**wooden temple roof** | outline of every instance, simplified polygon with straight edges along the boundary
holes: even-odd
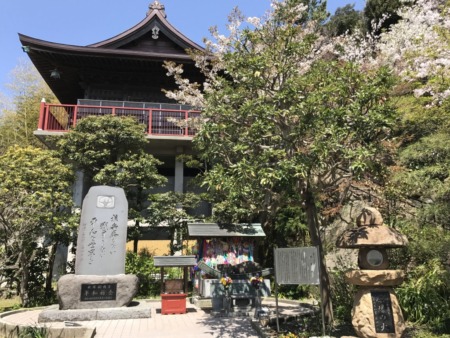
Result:
[[[74,104],[78,98],[83,98],[84,89],[91,83],[96,82],[133,83],[143,86],[151,84],[155,87],[165,84],[168,80],[162,65],[165,60],[169,60],[184,64],[185,75],[191,78],[199,78],[198,72],[195,68],[194,64],[187,52],[188,49],[203,50],[203,48],[189,39],[181,33],[167,21],[164,8],[157,0],[150,5],[145,19],[129,29],[111,38],[85,46],[79,46],[50,42],[19,34],[19,38],[23,49],[29,56],[36,68],[58,98],[61,103]],[[54,70],[58,71],[60,77],[51,76]],[[155,86],[155,79],[159,83]]]

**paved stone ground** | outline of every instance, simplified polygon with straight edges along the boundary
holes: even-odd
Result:
[[[75,323],[88,328],[95,328],[96,331],[95,338],[129,338],[152,337],[230,337],[258,337],[256,331],[254,331],[248,318],[223,318],[214,317],[204,311],[189,304],[187,306],[187,313],[174,315],[161,315],[161,311],[160,302],[151,302],[151,318],[139,319],[108,320],[96,321],[81,321]],[[16,313],[1,318],[2,321],[11,324],[36,326],[44,325],[48,328],[59,328],[64,327],[64,323],[58,322],[54,322],[42,324],[38,324],[38,319],[39,313],[43,310],[31,310]]]
[[[233,317],[215,316],[187,302],[187,314],[161,315],[161,305],[160,301],[149,301],[151,309],[151,318],[139,319],[84,321],[75,322],[76,324],[96,330],[95,338],[122,338],[165,337],[228,338],[254,338],[259,337],[258,333],[253,327],[251,321],[251,317]],[[62,322],[54,322],[42,324],[38,324],[38,317],[42,309],[19,312],[2,317],[0,321],[15,325],[25,325],[36,326],[44,325],[48,328],[62,328],[65,324]],[[301,315],[306,310],[297,303],[286,303],[281,301],[279,305],[280,315]],[[263,307],[270,308],[271,312],[275,310],[275,305],[274,301],[269,299],[262,302]]]

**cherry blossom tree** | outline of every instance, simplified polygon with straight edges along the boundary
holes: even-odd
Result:
[[[393,111],[387,100],[392,83],[390,73],[385,67],[364,72],[361,64],[349,61],[343,62],[337,58],[336,40],[322,34],[322,24],[326,14],[322,3],[305,5],[304,0],[273,1],[271,9],[263,18],[245,19],[237,9],[230,17],[228,36],[222,35],[215,29],[211,29],[214,41],[206,41],[207,53],[194,53],[193,57],[206,79],[203,84],[191,83],[183,77],[182,65],[167,64],[168,72],[178,82],[179,90],[167,93],[170,98],[202,108],[202,123],[194,142],[203,160],[213,165],[206,172],[203,181],[214,199],[214,217],[220,220],[235,222],[248,222],[258,216],[267,232],[271,233],[275,217],[285,208],[296,205],[301,207],[303,220],[308,226],[311,243],[319,247],[321,254],[322,283],[324,287],[323,303],[329,323],[332,317],[328,277],[324,261],[324,251],[320,230],[325,224],[324,213],[332,213],[346,201],[358,181],[370,178],[369,172],[379,176],[382,167],[383,141],[388,138]]]

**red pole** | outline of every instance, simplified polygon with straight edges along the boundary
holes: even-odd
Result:
[[[76,125],[77,119],[78,105],[75,105],[75,107],[73,113],[72,126],[75,127]]]
[[[44,124],[45,105],[45,98],[42,98],[40,105],[40,109],[38,125],[38,130],[43,130]]]
[[[185,111],[185,121],[186,125],[185,130],[185,135],[183,136],[189,136],[188,131],[188,121],[189,115],[188,111]]]
[[[151,135],[152,131],[152,116],[153,110],[151,109],[149,109],[149,122],[148,126],[149,124],[148,134]]]

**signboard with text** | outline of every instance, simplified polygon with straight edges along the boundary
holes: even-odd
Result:
[[[117,283],[106,283],[102,284],[81,284],[81,292],[80,301],[101,301],[116,300],[117,290]]]
[[[307,284],[312,285],[320,285],[319,270],[318,249],[315,247],[301,247],[299,248],[283,248],[274,250],[275,272],[275,280],[278,285],[288,284],[293,285]]]

